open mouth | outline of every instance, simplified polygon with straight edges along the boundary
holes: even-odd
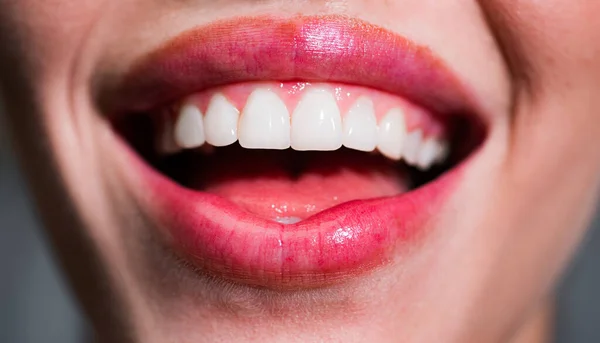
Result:
[[[283,83],[259,82],[220,87],[189,96],[178,104],[152,113],[126,117],[120,124],[120,130],[131,144],[156,169],[182,186],[226,198],[243,210],[264,219],[286,224],[294,224],[322,211],[347,202],[399,195],[427,183],[451,166],[449,155],[452,139],[458,126],[459,118],[438,118],[396,96],[358,86],[307,83],[303,82]],[[138,131],[143,126],[149,127],[147,131]]]
[[[387,263],[398,246],[417,237],[443,200],[460,172],[460,167],[482,142],[486,129],[461,86],[431,52],[385,30],[354,19],[332,16],[285,19],[257,18],[217,23],[180,36],[142,62],[117,89],[121,96],[110,93],[110,107],[112,125],[134,152],[132,160],[148,186],[143,195],[148,209],[177,253],[203,272],[241,284],[276,289],[294,289],[326,286]]]

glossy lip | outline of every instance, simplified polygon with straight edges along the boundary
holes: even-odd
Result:
[[[184,33],[140,61],[122,81],[99,92],[99,102],[104,113],[123,113],[146,110],[213,86],[251,80],[312,80],[353,83],[382,89],[402,96],[440,115],[458,113],[477,113],[465,89],[432,52],[384,29],[359,20],[338,16],[284,18],[244,18],[219,22]],[[140,176],[140,195],[151,218],[155,218],[168,242],[177,254],[203,272],[245,285],[283,290],[294,290],[324,286],[339,282],[389,262],[401,246],[416,245],[425,235],[426,229],[460,178],[466,162],[419,189],[394,197],[371,200],[358,200],[339,205],[319,213],[297,224],[285,225],[261,219],[245,212],[226,199],[213,195],[184,188],[152,168],[133,152],[130,160]]]

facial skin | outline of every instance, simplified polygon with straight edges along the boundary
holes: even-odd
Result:
[[[0,0],[0,35],[1,89],[11,132],[53,245],[102,342],[326,341],[355,342],[510,342],[533,314],[552,299],[553,286],[582,237],[595,206],[600,180],[600,152],[597,145],[600,129],[600,27],[600,2],[583,0],[565,1],[490,0],[486,1],[349,0],[345,1],[210,1],[94,0],[72,1]],[[410,257],[399,256],[388,266],[333,287],[293,292],[258,290],[207,279],[178,264],[151,233],[153,225],[140,208],[140,193],[104,116],[94,102],[93,81],[100,77],[120,73],[168,39],[184,31],[219,19],[266,14],[277,16],[345,14],[386,28],[432,49],[462,79],[471,85],[489,120],[489,134],[452,195],[429,225],[432,234]]]

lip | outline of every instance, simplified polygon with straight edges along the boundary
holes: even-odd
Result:
[[[226,20],[183,33],[140,60],[123,79],[98,93],[99,103],[103,113],[115,114],[148,110],[213,86],[255,80],[293,80],[342,82],[367,86],[397,94],[438,114],[477,114],[476,108],[467,89],[430,50],[382,28],[359,20],[340,16],[277,18],[267,17]],[[389,263],[401,249],[417,245],[427,236],[429,225],[461,178],[469,158],[431,182],[415,190],[393,197],[348,202],[323,211],[299,223],[286,225],[262,219],[245,212],[226,199],[210,194],[185,188],[155,170],[125,146],[138,179],[138,195],[145,202],[144,207],[161,228],[160,233],[179,256],[204,273],[241,284],[269,289],[290,290],[320,287],[338,283]]]
[[[124,78],[116,77],[101,83],[95,93],[101,113],[114,114],[146,111],[178,100],[190,94],[221,85],[252,81],[318,81],[354,84],[374,88],[404,97],[438,114],[475,114],[480,112],[471,92],[428,47],[419,45],[393,32],[358,19],[337,15],[303,16],[288,18],[267,17],[244,17],[220,21],[182,33],[134,63]]]

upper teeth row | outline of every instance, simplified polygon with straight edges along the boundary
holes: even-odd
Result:
[[[404,111],[398,107],[390,109],[377,124],[373,101],[367,96],[360,96],[342,119],[339,108],[332,93],[324,88],[316,87],[308,90],[304,93],[291,116],[285,104],[277,94],[268,88],[258,88],[251,93],[241,113],[222,93],[216,93],[209,102],[205,116],[194,102],[188,100],[180,107],[171,136],[179,148],[193,148],[201,146],[206,142],[214,146],[225,146],[238,142],[243,147],[253,149],[285,149],[290,148],[302,151],[313,150],[326,151],[340,149],[342,145],[348,148],[364,151],[372,151],[376,149],[386,157],[396,160],[403,158],[407,163],[425,169],[445,158],[447,151],[447,142],[431,137],[424,137],[423,132],[417,128],[409,132],[407,128]]]

